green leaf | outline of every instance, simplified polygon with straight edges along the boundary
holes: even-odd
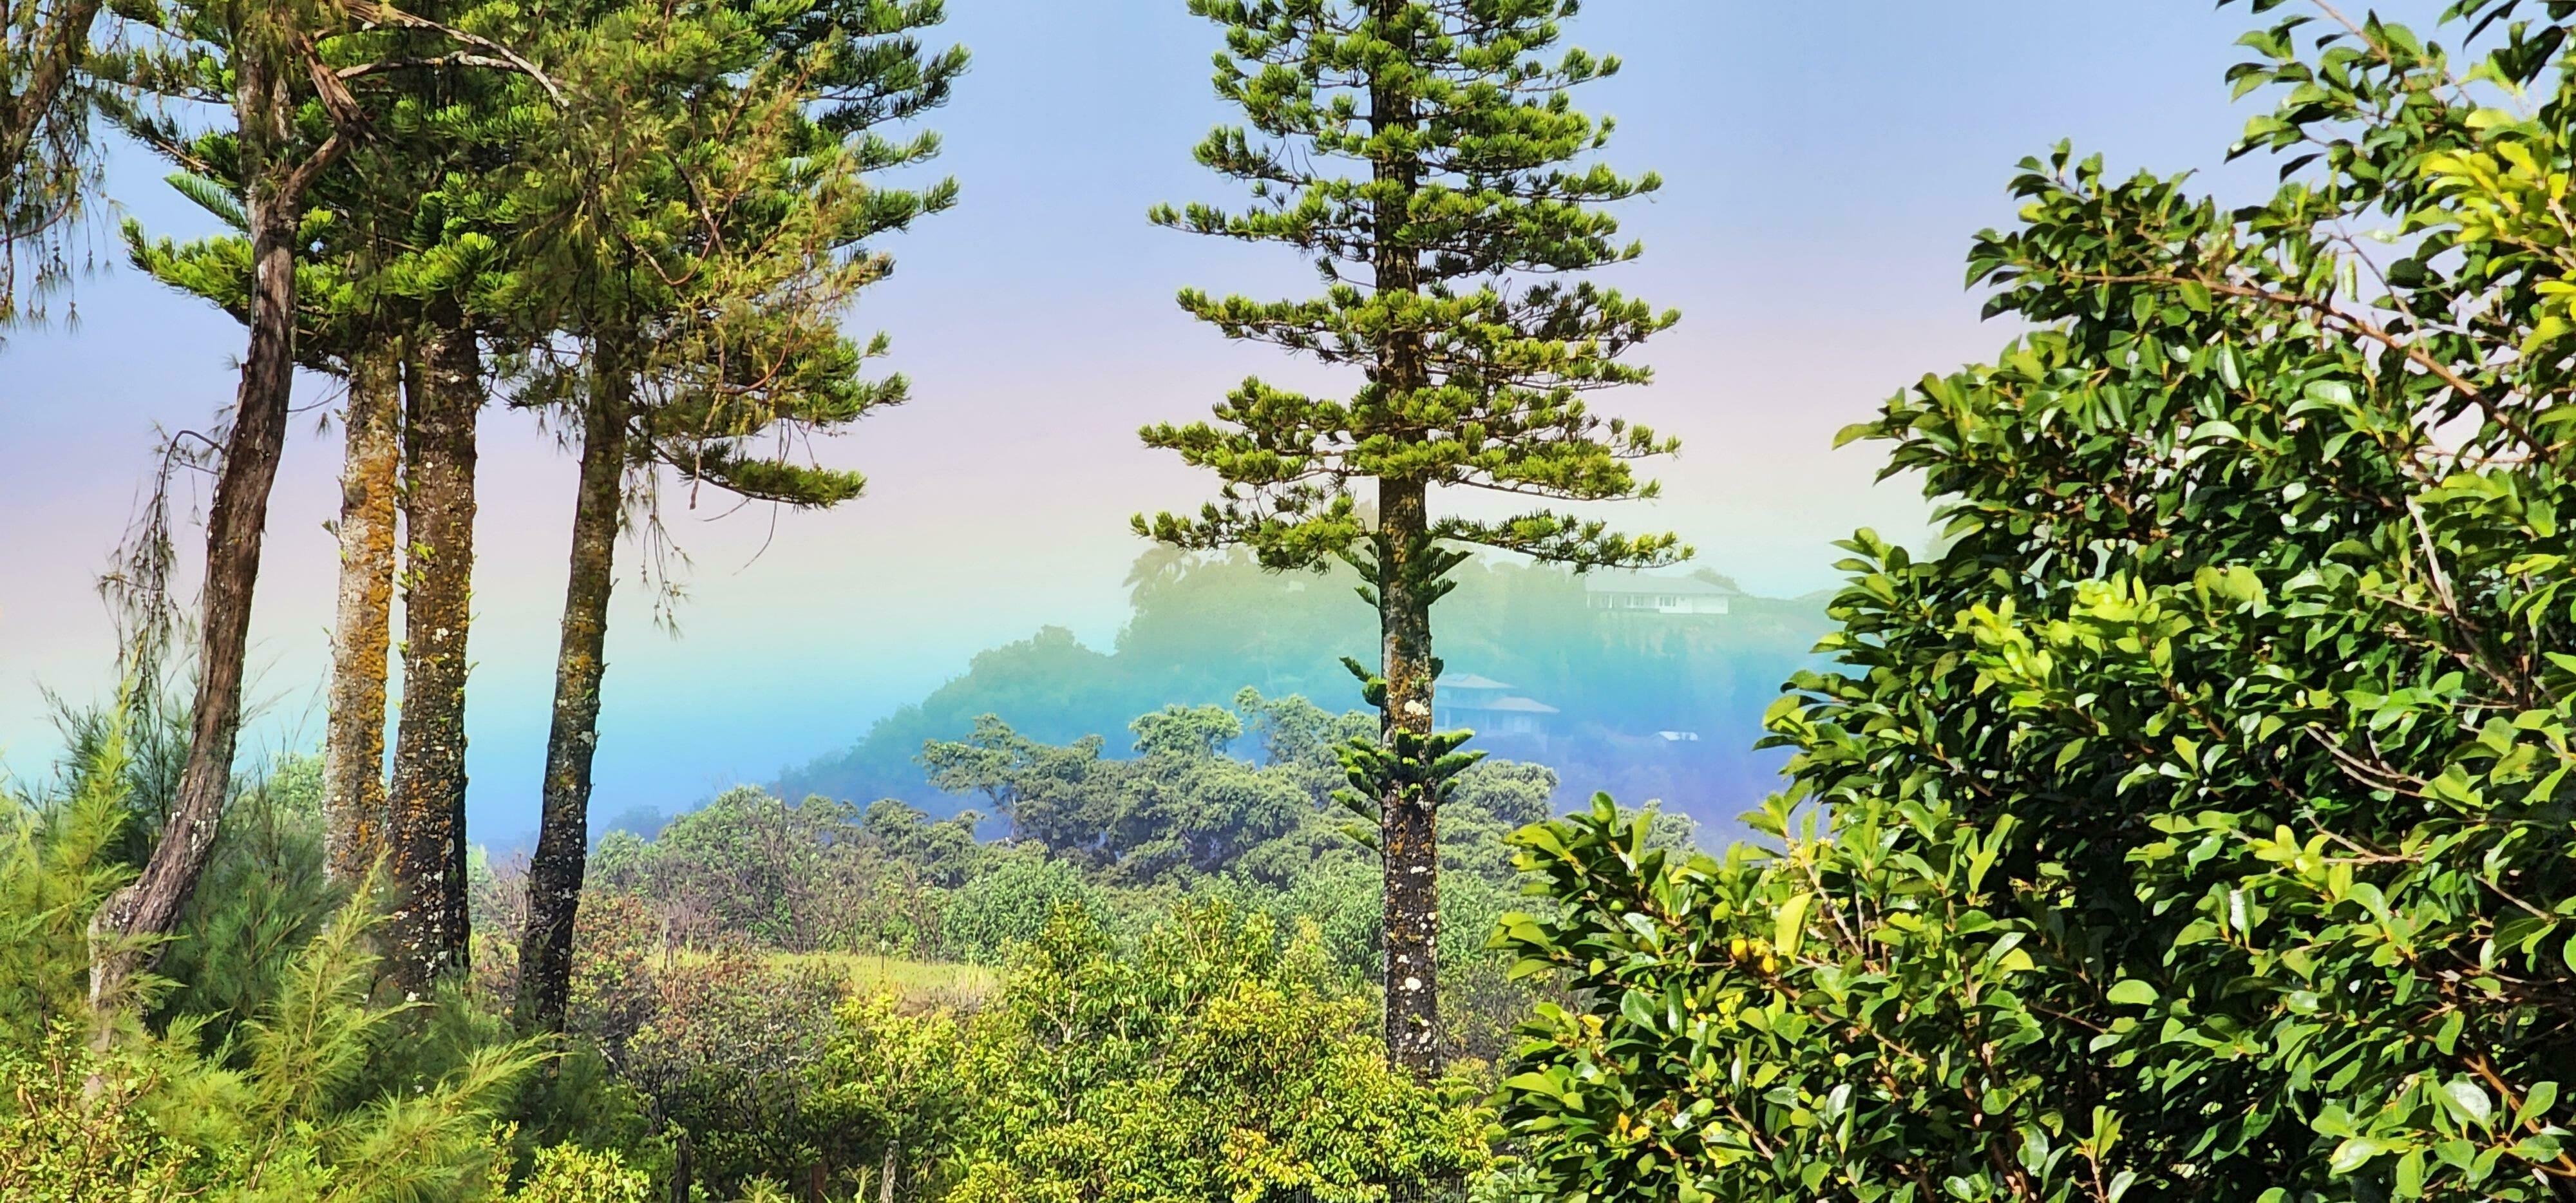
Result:
[[[2493,1102],[2483,1088],[2464,1078],[2457,1078],[2446,1084],[2442,1090],[2453,1111],[2467,1121],[2483,1129],[2490,1125],[2493,1112]]]
[[[1787,899],[1776,914],[1773,944],[1783,959],[1794,956],[1803,940],[1805,916],[1814,897],[1811,892],[1800,892]]]

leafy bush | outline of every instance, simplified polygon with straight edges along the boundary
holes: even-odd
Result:
[[[210,860],[158,970],[171,986],[157,1001],[158,1016],[207,1015],[209,1036],[219,1039],[275,992],[287,965],[330,918],[346,896],[327,882],[323,864],[320,760],[309,755],[283,756],[227,806]]]
[[[1504,941],[1526,962],[1570,973],[1580,1002],[1534,1024],[1505,1111],[1557,1188],[1602,1200],[1775,1198],[2557,1200],[2576,1190],[2569,915],[2576,915],[2566,776],[2576,765],[2568,446],[2573,218],[2559,202],[2576,149],[2568,8],[2466,0],[2445,48],[2377,18],[2318,31],[2292,15],[2250,35],[2239,87],[2282,86],[2284,103],[2249,126],[2249,146],[2298,153],[2273,198],[2231,210],[2159,176],[2115,177],[2062,147],[2015,180],[2022,224],[1978,238],[1970,271],[1996,290],[1990,308],[2040,325],[1992,364],[1922,381],[1861,429],[1941,502],[1949,544],[1922,558],[1862,533],[1826,644],[1841,670],[1803,676],[1769,719],[1795,783],[1758,821],[1773,846],[1719,860],[1641,852],[1639,826],[1600,810],[1523,833],[1523,860],[1563,910],[1510,923]],[[2356,235],[2377,229],[2390,249],[2365,263]]]
[[[1078,909],[1061,912],[1015,962],[998,1003],[968,1023],[963,1060],[977,1113],[955,1125],[955,1203],[1197,1200],[1309,1188],[1317,1199],[1374,1197],[1371,1192],[1463,1177],[1484,1167],[1482,1114],[1462,1079],[1422,1086],[1389,1065],[1370,1031],[1373,1005],[1333,970],[1310,926],[1283,939],[1267,918],[1221,905],[1189,905],[1126,948]]]
[[[496,1203],[645,1203],[652,1196],[653,1180],[646,1172],[630,1167],[615,1149],[592,1151],[576,1145],[551,1145],[535,1152],[529,1172],[516,1189],[496,1194]],[[496,1141],[496,1159],[506,1151],[510,1134],[505,1127]]]
[[[949,894],[942,912],[944,947],[952,955],[973,963],[993,965],[1003,963],[1014,947],[1037,939],[1059,906],[1087,906],[1097,911],[1102,895],[1073,864],[1041,855],[1017,855],[997,859],[990,869]]]
[[[828,1176],[833,1134],[819,1130],[808,1111],[809,1070],[822,1056],[833,1032],[833,1011],[845,995],[845,980],[820,966],[802,966],[736,948],[677,960],[654,978],[658,995],[650,1017],[620,1051],[616,1065],[621,1076],[652,1099],[656,1113],[685,1132],[681,1155],[690,1179],[722,1198],[729,1198],[763,1175],[805,1174],[820,1165]]]

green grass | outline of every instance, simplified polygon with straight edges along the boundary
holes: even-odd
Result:
[[[763,955],[771,964],[784,968],[817,969],[844,978],[853,994],[868,994],[888,989],[907,1005],[976,1009],[999,988],[999,974],[994,968],[962,963],[927,961],[872,954],[827,951],[802,953],[772,952]],[[685,963],[713,956],[705,950],[673,950],[673,960]]]
[[[889,989],[906,1003],[971,1008],[979,1005],[999,987],[998,973],[989,967],[958,963],[921,961],[859,953],[817,952],[776,954],[779,961],[805,967],[823,967],[846,977],[855,992],[870,993]]]

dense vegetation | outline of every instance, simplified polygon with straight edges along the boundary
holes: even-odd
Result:
[[[939,104],[964,57],[918,43],[938,4],[813,0],[688,7],[191,3],[119,5],[133,40],[82,47],[96,5],[36,4],[0,20],[0,258],[4,304],[36,316],[65,220],[95,184],[91,110],[184,166],[177,185],[240,234],[182,246],[128,236],[136,264],[248,325],[241,393],[207,466],[215,481],[199,622],[178,623],[166,487],[108,590],[131,638],[115,704],[65,714],[61,772],[0,791],[0,1196],[46,1200],[946,1200],[952,1203],[1372,1203],[1424,1193],[1489,1202],[2576,1199],[2569,774],[2576,699],[2565,482],[2576,338],[2576,4],[2459,0],[2439,35],[2261,0],[2236,88],[2281,93],[2233,153],[2283,155],[2277,191],[2228,210],[2179,177],[2117,176],[2065,146],[2021,165],[2018,224],[1977,238],[1969,273],[2024,330],[1992,362],[1925,378],[1855,429],[1943,510],[1942,543],[1920,553],[1858,533],[1812,664],[1797,606],[1749,600],[1724,622],[1596,615],[1562,568],[1472,557],[1476,544],[1587,567],[1663,560],[1675,545],[1543,512],[1492,525],[1432,514],[1429,489],[1461,485],[1593,501],[1641,494],[1625,463],[1670,444],[1585,410],[1580,393],[1644,379],[1617,354],[1671,320],[1591,286],[1515,280],[1624,258],[1596,204],[1650,190],[1589,163],[1606,133],[1564,95],[1613,64],[1556,46],[1572,0],[1196,0],[1227,31],[1218,89],[1247,119],[1201,145],[1205,165],[1253,184],[1253,210],[1159,213],[1197,232],[1287,243],[1323,262],[1321,301],[1183,300],[1220,329],[1361,369],[1344,402],[1246,384],[1208,423],[1146,432],[1225,481],[1217,504],[1139,525],[1171,545],[1138,568],[1135,619],[1110,654],[1053,634],[1002,651],[811,778],[869,789],[733,790],[694,812],[584,839],[613,538],[670,471],[785,505],[847,501],[858,480],[761,453],[903,397],[835,319],[886,266],[860,240],[949,205],[951,190],[877,190],[864,177],[936,149],[880,130]],[[475,410],[496,395],[579,418],[584,458],[539,850],[497,861],[466,844],[460,813]],[[292,369],[345,376],[349,450],[331,725],[320,754],[237,767],[243,644]],[[1712,855],[1681,816],[1609,801],[1551,819],[1561,780],[1673,708],[1743,706],[1730,663],[1788,676],[1764,718],[1787,784],[1749,818],[1759,839]],[[1435,727],[1430,604],[1449,594],[1442,643],[1460,663],[1574,700],[1589,732],[1505,760]],[[1371,638],[1347,584],[1377,604],[1378,664],[1349,663],[1373,712],[1329,710],[1332,655]],[[390,601],[401,584],[405,705],[386,739]],[[1252,638],[1216,604],[1251,597],[1269,620]]]
[[[81,995],[82,914],[124,874],[118,828],[153,823],[168,776],[128,757],[118,715],[84,716],[89,738],[57,796],[12,801],[7,913],[25,917],[7,970],[24,1100],[0,1138],[0,1171],[225,1184],[242,1163],[217,1126],[165,1137],[158,1126],[206,1074],[323,1075],[352,1134],[406,1114],[438,1135],[394,1169],[478,1198],[485,1179],[523,1179],[514,1198],[612,1199],[549,1184],[582,1173],[631,1191],[682,1181],[725,1200],[766,1191],[991,1200],[1195,1199],[1304,1188],[1326,1199],[1481,1180],[1502,1189],[1488,1137],[1491,1067],[1548,985],[1509,981],[1492,953],[1460,943],[1448,955],[1452,1076],[1420,1082],[1387,1065],[1376,1039],[1377,872],[1329,795],[1342,776],[1332,746],[1370,719],[1244,691],[1239,708],[1171,708],[1136,721],[1137,756],[1104,759],[1097,739],[1066,747],[1029,742],[996,722],[923,752],[946,784],[985,796],[1022,835],[978,842],[974,814],[939,821],[893,799],[866,806],[738,788],[646,838],[613,832],[594,851],[569,982],[569,1057],[513,1040],[498,1019],[516,997],[524,867],[481,862],[471,882],[481,939],[475,973],[435,1000],[370,1003],[372,907],[325,878],[319,761],[290,756],[235,800],[200,894],[164,967],[174,980],[148,1007],[150,1064],[96,1061]],[[1469,771],[1449,805],[1443,907],[1479,930],[1510,904],[1508,831],[1543,818],[1555,781],[1540,767],[1490,761]],[[139,1125],[61,1147],[87,1078],[111,1070],[135,1075],[117,1102]],[[299,1015],[339,1068],[271,1068],[267,1046],[287,1009]],[[293,1150],[326,1177],[360,1144]],[[1655,847],[1689,847],[1687,820],[1656,820]],[[333,1198],[400,1197],[364,1179]]]
[[[2468,2],[2440,46],[2401,26],[2284,16],[2252,35],[2239,86],[2287,90],[2238,150],[2293,155],[2270,199],[2228,211],[2174,177],[2116,176],[2065,148],[2022,165],[2020,225],[1978,238],[1970,270],[2034,330],[1989,364],[1926,379],[1851,434],[1882,442],[1946,509],[1951,543],[1921,558],[1865,534],[1849,543],[1851,584],[1835,601],[1837,670],[1800,676],[1772,716],[1773,740],[1794,750],[1792,789],[1766,810],[1767,852],[1638,856],[1626,823],[1605,809],[1517,837],[1546,892],[1598,904],[1508,923],[1506,941],[1531,969],[1563,969],[1582,1006],[1542,1012],[1506,1110],[1555,1181],[1616,1199],[2564,1199],[2571,1196],[2568,915],[2576,911],[2565,782],[2571,705],[2567,555],[2569,178],[2576,82],[2564,57],[2566,7]]]

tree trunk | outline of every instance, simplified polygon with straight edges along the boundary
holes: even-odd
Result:
[[[390,343],[353,356],[346,420],[346,441],[338,535],[340,557],[338,601],[326,730],[323,800],[327,871],[334,880],[348,885],[364,875],[383,851],[386,794],[384,767],[389,628],[395,558],[397,480],[400,464],[400,349]]]
[[[1438,873],[1435,796],[1412,796],[1392,785],[1380,802],[1384,878],[1385,1038],[1391,1060],[1423,1077],[1438,1073],[1441,1059],[1437,977]],[[1427,738],[1433,730],[1430,610],[1432,581],[1413,559],[1429,552],[1426,481],[1381,479],[1379,483],[1378,579],[1385,695],[1381,735],[1391,748],[1400,732]],[[1389,194],[1376,202],[1371,233],[1374,282],[1379,295],[1420,291],[1420,253],[1406,227],[1421,168],[1417,156],[1399,153],[1377,156],[1372,173]],[[1374,375],[1382,404],[1404,409],[1428,382],[1420,333],[1397,322],[1382,335]],[[1372,132],[1415,127],[1413,97],[1383,75],[1372,74],[1370,87]],[[1409,58],[1414,36],[1403,22],[1409,6],[1404,0],[1374,0],[1374,14],[1391,44]]]
[[[202,586],[201,651],[190,746],[166,824],[141,875],[109,897],[91,920],[91,1000],[106,1040],[105,1018],[123,1007],[133,976],[153,965],[210,856],[231,783],[248,633],[270,495],[282,454],[293,378],[295,315],[294,253],[300,171],[290,176],[276,160],[288,98],[281,65],[263,53],[247,53],[238,61],[236,107],[253,263],[249,332],[235,408],[208,516],[206,573]]]
[[[1437,1074],[1441,1061],[1437,973],[1439,913],[1436,797],[1393,784],[1380,800],[1384,881],[1385,1037],[1392,1060],[1422,1076]],[[1426,739],[1433,730],[1433,683],[1429,600],[1419,591],[1412,556],[1427,550],[1424,487],[1417,482],[1380,481],[1380,590],[1382,675],[1387,683],[1381,735],[1390,748],[1400,733]]]
[[[465,697],[475,503],[475,428],[481,401],[479,353],[472,332],[452,315],[429,328],[407,384],[405,632],[403,689],[388,817],[388,852],[399,899],[388,926],[392,975],[412,995],[425,998],[441,974],[467,965],[469,947],[463,810],[466,787]]]
[[[517,1021],[523,1031],[561,1032],[565,1023],[576,917],[586,870],[587,807],[591,791],[615,544],[619,533],[632,378],[619,343],[602,338],[593,349],[592,382],[585,424],[558,656],[556,687],[543,789],[540,836],[528,870],[527,923],[522,939]]]

